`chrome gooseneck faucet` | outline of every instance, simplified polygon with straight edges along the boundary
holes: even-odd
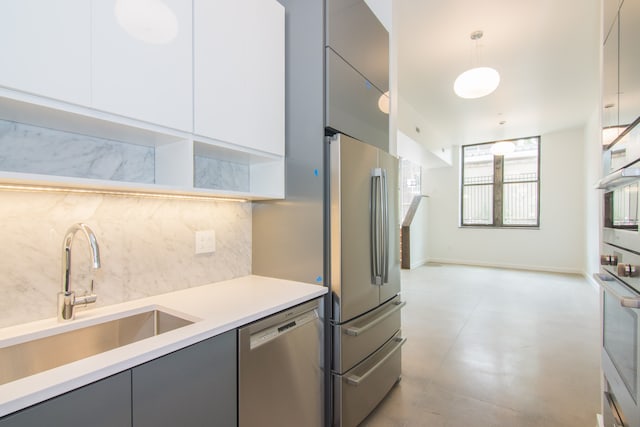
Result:
[[[94,233],[88,225],[82,223],[78,223],[71,226],[67,231],[63,241],[62,268],[62,288],[58,295],[57,316],[59,321],[63,322],[74,319],[74,307],[77,305],[84,305],[95,302],[97,297],[93,292],[93,279],[91,282],[90,294],[77,297],[71,289],[70,274],[71,276],[71,255],[72,243],[75,235],[79,230],[83,233],[89,242],[92,259],[92,265],[93,269],[99,269],[101,265],[98,242]]]

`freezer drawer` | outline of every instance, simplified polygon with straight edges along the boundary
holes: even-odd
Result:
[[[323,413],[324,396],[321,350],[323,324],[319,316],[319,299],[294,307],[239,329],[238,336],[238,414],[240,427],[287,426],[323,426]]]
[[[343,375],[333,374],[334,400],[334,426],[347,427],[357,426],[378,404],[401,377],[401,348],[407,338],[402,338],[399,332],[381,348],[361,363]]]
[[[343,324],[333,326],[334,353],[332,371],[343,374],[378,349],[393,336],[401,328],[401,309],[407,303],[400,300],[399,295],[375,309],[353,320]]]

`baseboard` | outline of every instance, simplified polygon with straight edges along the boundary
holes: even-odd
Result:
[[[599,292],[600,290],[600,286],[595,279],[592,274],[586,272],[581,273],[586,280],[593,288],[595,291]]]
[[[534,265],[511,264],[505,263],[484,262],[478,261],[460,260],[440,258],[430,258],[428,262],[432,263],[464,265],[486,267],[533,271],[559,273],[580,275],[583,276],[584,272],[580,269],[565,267],[538,266]]]
[[[414,269],[422,266],[426,264],[426,263],[430,261],[427,259],[423,259],[423,260],[416,262],[412,262],[410,266],[410,269]]]

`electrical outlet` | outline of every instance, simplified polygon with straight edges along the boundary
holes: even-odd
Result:
[[[203,254],[214,253],[216,249],[215,234],[215,230],[204,230],[200,231],[195,231],[195,254]]]

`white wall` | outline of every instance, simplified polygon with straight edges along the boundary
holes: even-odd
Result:
[[[428,223],[429,197],[423,198],[415,214],[411,227],[411,239],[410,243],[411,259],[410,268],[413,269],[422,266],[429,260],[429,244]]]
[[[597,181],[601,178],[602,172],[602,158],[600,122],[600,112],[598,108],[592,115],[585,129],[585,154],[584,158],[585,168],[585,210],[586,214],[585,221],[585,268],[584,273],[588,277],[599,271],[599,261],[601,234],[602,197],[603,192],[594,188]]]
[[[425,193],[429,195],[428,250],[430,261],[576,273],[582,274],[584,270],[585,224],[585,188],[584,143],[585,131],[583,127],[549,134],[541,135],[540,229],[488,229],[459,227],[459,150],[454,150],[453,167],[425,171]]]
[[[430,159],[430,167],[448,166],[452,164],[451,149],[448,138],[437,131],[431,123],[423,117],[409,104],[402,97],[397,96],[397,130],[422,146],[426,154]]]
[[[411,239],[410,243],[411,259],[410,269],[418,267],[427,262],[429,258],[428,249],[428,198],[423,198],[419,207],[415,214],[411,227]],[[433,159],[435,156],[429,152],[426,148],[399,130],[397,133],[397,144],[398,156],[408,160],[422,167],[422,194],[425,194],[424,190],[425,186],[425,172],[429,165],[435,163],[442,167],[441,161]]]

